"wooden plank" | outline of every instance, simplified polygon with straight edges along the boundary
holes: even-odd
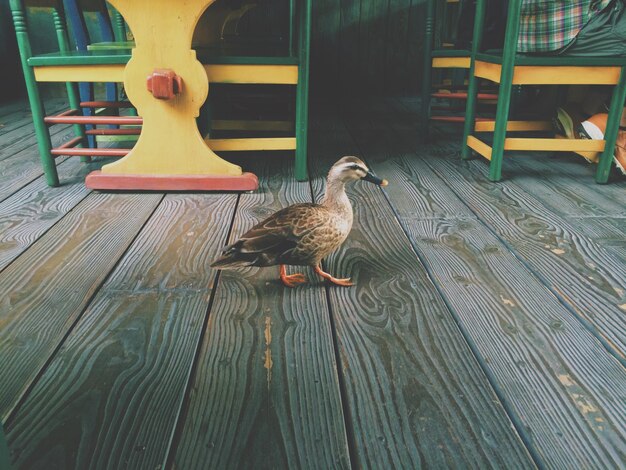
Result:
[[[30,109],[28,109],[0,118],[0,145],[3,147],[10,145],[25,135],[33,134],[32,117]],[[68,104],[59,100],[45,102],[48,113],[56,113],[68,108]]]
[[[467,145],[472,149],[482,156],[488,160],[492,160],[491,159],[492,148],[488,145],[482,141],[475,137],[470,134],[467,138]]]
[[[582,151],[602,151],[604,148],[604,140],[569,139],[547,138],[505,138],[504,150],[518,150],[541,151],[561,152]]]
[[[590,330],[614,352],[622,363],[626,365],[626,325],[623,321],[623,310],[620,306],[626,303],[626,291],[623,280],[626,276],[626,264],[590,236],[589,225],[570,222],[571,215],[559,213],[558,208],[552,210],[531,191],[525,191],[515,182],[497,186],[482,177],[488,171],[484,163],[473,161],[468,168],[456,158],[433,160],[439,173],[449,172],[459,186],[458,193],[516,252],[555,294],[587,323]],[[624,204],[619,188],[592,185],[598,194],[613,194]],[[557,194],[552,194],[556,202],[559,198]]]
[[[437,161],[437,172],[451,172],[449,179],[459,185],[458,192],[478,214],[488,222],[494,229],[544,281],[562,301],[566,303],[579,315],[584,318],[599,337],[604,339],[626,365],[626,324],[623,320],[623,310],[618,307],[626,302],[626,291],[623,286],[626,275],[626,266],[603,249],[601,245],[586,237],[576,225],[557,213],[547,210],[541,201],[514,184],[502,186],[498,192],[493,191],[493,185],[482,179],[485,169],[473,162],[470,170],[460,175],[458,162]]]
[[[361,0],[344,0],[340,2],[335,2],[335,9],[339,11],[339,19],[340,23],[337,31],[338,39],[336,46],[338,57],[337,82],[334,86],[338,86],[342,94],[352,94],[355,90],[355,86],[359,80],[358,76],[360,47],[359,36],[361,25]]]
[[[125,64],[108,64],[106,65],[62,65],[35,67],[33,68],[36,81],[41,82],[64,82],[68,81],[73,82],[110,82],[123,83]]]
[[[89,194],[84,185],[84,178],[89,171],[99,168],[100,164],[85,164],[75,160],[69,160],[59,166],[59,175],[64,184],[59,187],[53,188],[48,186],[43,178],[38,178],[11,196],[0,203],[0,272],[30,246],[42,235]]]
[[[233,65],[227,64],[210,64],[204,66],[209,82],[222,83],[255,84],[279,84],[296,85],[298,82],[298,65],[247,65],[237,64]]]
[[[237,198],[235,194],[187,195],[177,194],[166,197],[100,290],[9,425],[8,438],[16,466],[22,468],[56,466],[70,468],[163,468],[191,371],[203,327],[215,272],[207,267],[225,241]],[[124,224],[131,222],[130,213],[119,217]]]
[[[12,143],[8,143],[0,148],[0,161],[7,159],[24,150],[37,150],[37,140],[34,134],[34,130],[32,126],[25,126],[19,129],[22,133],[19,137],[14,139]],[[51,127],[51,139],[56,142],[60,136],[63,136],[71,132],[71,127],[64,125]]]
[[[356,467],[379,468],[409,468],[484,467],[531,468],[533,464],[490,385],[398,223],[381,189],[358,181],[349,189],[355,212],[355,223],[351,235],[340,251],[326,262],[328,270],[339,277],[351,276],[357,285],[349,289],[330,287],[329,293],[347,402],[355,443]],[[326,168],[340,153],[357,154],[354,144],[343,129],[334,132],[312,133],[312,160],[318,162],[312,169],[315,194],[320,196]],[[370,130],[372,139],[378,137]]]
[[[0,305],[0,355],[3,359],[3,379],[0,383],[0,419],[5,420],[9,416],[49,358],[59,346],[67,332],[83,312],[91,297],[95,293],[161,199],[160,195],[152,194],[142,195],[120,194],[116,195],[92,194],[76,207],[0,274],[0,291],[6,293]]]
[[[37,147],[33,146],[25,149],[7,158],[0,161],[0,178],[3,182],[0,186],[0,201],[5,199],[29,183],[41,176],[43,172],[40,158]],[[52,139],[53,146],[59,145],[70,140],[73,135],[72,131],[68,129],[53,136]],[[56,163],[59,164],[67,157],[56,158]]]
[[[332,338],[331,328],[323,285],[308,268],[303,270],[311,283],[295,289],[284,288],[278,280],[278,268],[252,268],[236,271],[222,271],[211,310],[205,339],[199,356],[196,375],[173,467],[180,468],[350,468]],[[294,181],[292,164],[282,158],[265,157],[262,161],[250,161],[250,168],[260,176],[261,186],[259,192],[242,195],[234,223],[231,241],[275,210],[292,203],[311,201],[309,183]]]
[[[461,182],[463,175],[474,172],[465,164],[447,159],[445,166],[428,155],[433,146],[419,150],[426,158],[416,155],[411,133],[387,130],[377,134],[356,134],[373,169],[400,185],[390,184],[387,190],[392,203],[448,303],[454,311],[470,343],[481,356],[483,364],[527,436],[542,465],[548,468],[586,468],[595,467],[618,468],[624,465],[626,424],[621,418],[626,410],[623,391],[626,387],[626,371],[570,312],[526,268],[491,231],[475,214],[457,197],[456,190],[475,209],[468,191],[484,193],[475,180],[471,186]],[[502,202],[491,201],[489,205],[494,212],[514,206],[503,197],[503,188],[509,183],[490,184],[488,191]],[[516,217],[524,225],[529,223],[527,218]]]
[[[416,77],[412,77],[408,72],[407,62],[410,6],[411,7],[412,0],[389,0],[386,16],[387,38],[385,46],[384,81],[384,86],[388,93],[397,90],[405,89],[409,83],[415,81]]]
[[[205,141],[210,148],[215,151],[240,151],[283,150],[294,150],[296,147],[296,139],[288,137],[275,137],[273,138],[239,138],[217,139],[205,139]]]

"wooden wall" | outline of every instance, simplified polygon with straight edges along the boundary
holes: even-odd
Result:
[[[311,84],[313,93],[339,94],[417,92],[421,80],[422,40],[426,0],[313,0],[313,19]]]

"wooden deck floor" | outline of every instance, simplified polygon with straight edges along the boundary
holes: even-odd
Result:
[[[190,469],[223,468],[624,468],[626,461],[626,181],[600,186],[593,183],[593,168],[572,156],[528,156],[505,159],[505,182],[489,183],[485,161],[460,162],[458,137],[441,134],[428,146],[420,141],[416,101],[409,99],[386,99],[336,111],[316,111],[310,136],[311,183],[294,182],[291,156],[248,157],[244,165],[260,176],[261,190],[250,194],[105,194],[85,190],[84,174],[99,165],[66,158],[59,163],[63,186],[49,189],[43,180],[25,102],[0,107],[0,414],[16,469],[90,468]],[[356,153],[391,184],[384,190],[361,182],[350,190],[355,210],[355,228],[345,246],[325,263],[338,276],[352,276],[358,286],[348,289],[329,287],[318,281],[295,289],[282,288],[273,269],[218,273],[208,267],[222,246],[273,211],[291,203],[320,199],[325,172],[335,159]],[[52,139],[58,142],[67,138],[68,129],[58,128]]]

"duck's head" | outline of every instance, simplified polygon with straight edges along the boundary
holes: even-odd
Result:
[[[345,183],[355,180],[363,180],[381,186],[387,186],[388,181],[380,178],[370,171],[363,161],[356,157],[352,156],[345,156],[335,163],[331,168],[328,175],[328,181],[338,181]]]

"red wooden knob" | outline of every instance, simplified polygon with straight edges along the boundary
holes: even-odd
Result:
[[[152,74],[147,77],[147,88],[155,98],[159,99],[168,100],[173,98],[182,91],[182,78],[176,74],[172,69],[155,69]]]

